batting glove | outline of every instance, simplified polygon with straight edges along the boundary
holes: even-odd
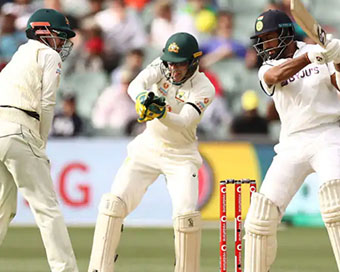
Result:
[[[327,63],[328,61],[327,57],[325,56],[325,52],[315,51],[309,51],[307,54],[308,58],[310,61],[312,63],[320,65]]]
[[[324,54],[326,56],[327,60],[332,61],[337,64],[340,63],[340,40],[338,39],[331,39],[327,44]]]

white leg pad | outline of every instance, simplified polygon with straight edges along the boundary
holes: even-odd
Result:
[[[103,195],[99,207],[99,212],[96,224],[91,255],[88,272],[114,272],[114,262],[116,249],[119,243],[123,220],[127,214],[127,211],[125,203],[115,195],[109,193]]]
[[[280,214],[277,206],[263,195],[259,193],[253,193],[251,200],[251,204],[249,209],[245,223],[245,257],[244,272],[268,272],[270,267],[275,260],[277,248],[277,241],[276,237],[277,227],[280,220]]]
[[[340,179],[336,180],[332,180],[325,183],[320,187],[319,193],[320,209],[322,216],[324,222],[328,232],[329,237],[336,260],[339,272],[340,270]]]
[[[174,272],[199,272],[200,268],[200,258],[201,236],[201,217],[200,212],[195,212],[179,216],[174,219],[175,245],[176,261],[175,268]]]

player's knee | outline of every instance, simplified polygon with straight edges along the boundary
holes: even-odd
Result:
[[[337,223],[340,222],[340,179],[335,179],[326,182],[320,187],[319,192],[320,209],[324,222],[327,224]]]
[[[176,203],[174,203],[173,208],[172,217],[175,218],[179,216],[193,213],[197,212],[197,200],[195,201],[191,199],[187,198],[189,199],[184,199],[180,202]]]
[[[99,213],[106,215],[111,217],[124,218],[127,216],[127,209],[126,205],[124,201],[118,197],[110,193],[107,193],[102,196],[99,207]]]
[[[192,232],[199,231],[201,228],[201,215],[199,211],[194,211],[196,212],[192,212],[180,215],[174,218],[174,229],[179,232]]]
[[[258,193],[253,193],[250,206],[245,223],[245,230],[252,233],[259,235],[264,235],[268,236],[276,233],[277,226],[279,222],[280,215],[278,207],[270,200],[262,194]]]

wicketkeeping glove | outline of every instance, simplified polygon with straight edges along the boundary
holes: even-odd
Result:
[[[166,116],[166,107],[165,98],[156,96],[153,92],[142,92],[137,96],[136,100],[136,104],[135,106],[137,114],[139,115],[138,122],[143,123],[141,122],[145,122],[158,118],[160,119]]]

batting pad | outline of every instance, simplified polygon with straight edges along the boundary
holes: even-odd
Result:
[[[199,272],[200,268],[200,257],[201,235],[201,217],[200,212],[195,212],[179,216],[174,219],[175,245],[176,261],[175,268],[174,272]]]
[[[125,203],[119,198],[112,194],[108,193],[103,195],[99,207],[99,212],[96,224],[91,255],[88,272],[114,272],[114,267],[115,253],[120,239],[123,220],[127,214]]]
[[[270,267],[275,260],[277,248],[277,240],[276,238],[277,226],[279,222],[279,211],[277,206],[263,195],[259,193],[253,193],[250,206],[245,223],[245,261],[244,266],[245,272],[268,272]]]
[[[329,237],[337,263],[338,269],[340,272],[340,179],[336,180],[332,180],[325,183],[320,187],[319,193],[320,209],[322,216],[324,222],[328,232]]]

